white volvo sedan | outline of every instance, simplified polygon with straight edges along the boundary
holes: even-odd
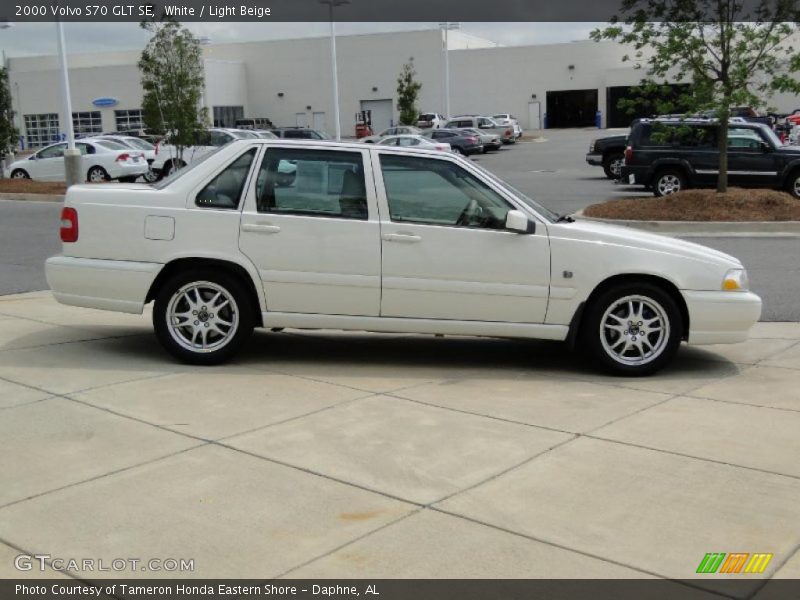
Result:
[[[530,338],[563,340],[588,352],[597,364],[622,374],[649,374],[666,365],[683,340],[691,344],[742,342],[760,315],[761,299],[749,291],[745,269],[737,259],[703,246],[628,229],[559,217],[466,159],[436,150],[316,141],[249,139],[232,142],[152,187],[145,184],[72,186],[66,196],[61,225],[63,254],[47,260],[47,278],[57,300],[65,304],[139,314],[152,301],[156,338],[178,359],[198,364],[220,364],[239,350],[254,327],[358,330]]]

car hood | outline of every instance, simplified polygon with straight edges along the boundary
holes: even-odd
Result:
[[[789,154],[800,155],[800,145],[787,145],[778,147],[775,151],[780,153]]]
[[[579,219],[571,223],[555,223],[550,226],[551,234],[555,236],[629,247],[665,253],[680,256],[694,260],[718,265],[722,264],[731,268],[742,267],[741,262],[733,256],[705,246],[665,235],[646,232],[634,228],[609,224],[596,221]]]

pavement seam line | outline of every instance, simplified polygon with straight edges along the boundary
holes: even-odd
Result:
[[[662,453],[680,457],[721,465],[733,468],[743,469],[762,473],[779,477],[788,478],[794,480],[800,480],[800,476],[772,471],[765,469],[732,463],[721,460],[687,454],[676,451],[663,449],[630,442],[612,439],[590,434],[583,434],[581,437],[598,441],[632,447],[654,452]]]
[[[269,581],[282,578],[289,574],[313,563],[328,557],[343,549],[407,519],[426,510],[424,506],[412,510],[396,519],[382,525],[353,539],[341,544],[337,547],[290,568],[277,575]]]
[[[763,580],[764,583],[756,588],[746,599],[749,600],[758,594],[763,588],[767,586],[770,581],[788,581],[785,579],[776,579],[775,576],[790,560],[796,556],[800,556],[800,542],[791,551],[786,554],[786,558],[775,567],[771,575]]]
[[[649,570],[595,554],[587,551],[525,533],[516,531],[472,517],[435,506],[430,506],[428,509],[473,523],[532,541],[561,549],[562,550],[578,554],[607,563],[622,567],[655,577],[660,580],[672,581],[690,588],[712,593],[722,597],[736,600],[735,597],[701,587],[685,583],[686,580],[681,580],[669,578]]]
[[[208,443],[199,444],[146,461],[126,466],[92,477],[71,483],[7,503],[0,506],[0,511],[28,501],[32,500],[68,489],[115,475],[134,469],[152,464],[208,445]]]
[[[215,441],[228,441],[238,437],[258,432],[267,429],[319,414],[333,409],[348,405],[359,401],[368,399],[379,395],[378,392],[355,398],[348,399],[305,413],[293,417],[289,417],[283,420],[264,425],[218,438],[215,438]]]
[[[65,345],[110,340],[124,339],[136,337],[150,336],[150,333],[139,333],[135,334],[130,334],[82,339],[76,340],[68,340],[57,342],[12,348],[0,348],[0,353],[3,353],[44,348],[61,346]],[[61,327],[65,327],[77,330],[78,328],[62,325]]]
[[[38,553],[28,550],[0,536],[0,542],[18,552],[27,556],[36,556]],[[53,568],[50,560],[45,560],[46,564],[50,565],[52,570],[62,574],[69,578],[79,581],[86,581],[72,575],[69,571],[58,570]]]
[[[794,413],[800,413],[800,409],[796,409],[783,407],[778,407],[754,404],[752,404],[740,401],[714,398],[691,394],[687,394],[683,397],[709,401],[746,407],[771,410]]]

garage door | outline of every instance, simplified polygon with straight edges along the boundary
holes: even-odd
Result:
[[[372,129],[376,133],[393,126],[393,103],[391,99],[386,99],[382,100],[360,100],[361,110],[372,110]]]
[[[583,90],[551,91],[546,92],[546,111],[548,128],[590,127],[595,125],[595,117],[597,109],[598,89],[587,89]]]

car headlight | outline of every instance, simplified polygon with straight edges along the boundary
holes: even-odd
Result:
[[[749,288],[749,283],[747,273],[745,269],[731,269],[726,274],[723,280],[721,288],[726,291],[747,291]]]

